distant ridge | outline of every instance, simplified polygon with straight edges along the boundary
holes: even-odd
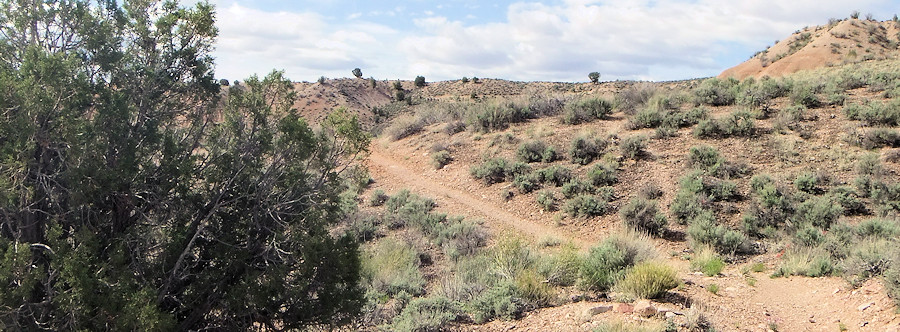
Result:
[[[759,52],[746,61],[721,73],[718,77],[743,79],[749,77],[779,77],[800,71],[872,60],[894,59],[898,57],[898,45],[900,45],[900,23],[894,20],[879,21],[849,18],[842,20],[831,20],[827,25],[805,28],[778,42],[773,46]]]

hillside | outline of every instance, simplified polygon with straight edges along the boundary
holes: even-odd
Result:
[[[743,63],[722,72],[718,77],[723,78],[733,77],[739,79],[750,77],[759,78],[764,76],[778,77],[804,70],[842,65],[857,62],[898,58],[900,41],[900,24],[894,21],[876,21],[850,18],[842,20],[832,20],[828,25],[803,28],[790,36],[777,42],[772,46],[758,53]]]
[[[735,81],[714,79],[667,83],[611,82],[596,84],[536,83],[484,80],[479,85],[457,81],[429,83],[425,88],[403,85],[412,102],[392,103],[397,109],[373,145],[367,164],[373,183],[363,194],[358,211],[345,228],[367,240],[364,261],[370,261],[369,285],[380,300],[372,304],[357,328],[388,327],[401,330],[422,323],[453,330],[586,330],[638,323],[649,329],[745,331],[897,330],[900,320],[892,294],[899,295],[894,276],[900,207],[900,156],[900,104],[893,99],[900,91],[897,60],[879,60],[803,71],[777,79]],[[586,287],[582,275],[564,262],[587,262],[608,242],[645,248],[654,261],[675,269],[679,286],[649,302],[660,313],[641,316],[622,303],[647,307],[619,286]],[[526,257],[508,285],[495,264],[505,264],[514,251]],[[387,251],[396,263],[399,251],[411,254],[408,265],[382,265]],[[723,261],[722,270],[705,273],[703,260]],[[387,287],[384,280],[404,285],[402,293]],[[477,309],[500,304],[513,311]],[[513,293],[501,293],[509,284]]]

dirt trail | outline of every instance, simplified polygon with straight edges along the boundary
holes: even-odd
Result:
[[[574,234],[564,234],[557,230],[531,222],[471,194],[457,189],[446,186],[429,179],[390,156],[389,152],[379,151],[381,147],[373,146],[369,159],[369,167],[376,180],[395,185],[400,185],[413,191],[437,199],[438,204],[448,212],[469,217],[480,218],[486,221],[486,226],[495,230],[511,230],[531,236],[537,240],[547,237],[554,237],[560,239],[568,239],[580,248],[588,248],[590,242]],[[381,180],[377,177],[386,177]]]

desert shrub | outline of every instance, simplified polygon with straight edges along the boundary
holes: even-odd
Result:
[[[876,218],[872,218],[859,223],[855,228],[855,233],[862,237],[878,237],[888,239],[894,238],[898,235],[900,235],[900,226],[895,220]]]
[[[369,205],[375,207],[383,205],[388,199],[389,197],[384,191],[380,189],[375,189],[370,196],[369,201]]]
[[[871,125],[878,125],[897,126],[900,122],[900,102],[895,101],[888,103],[872,101],[864,105],[855,103],[845,106],[843,111],[849,119],[863,121]]]
[[[533,172],[531,173],[516,175],[513,181],[513,185],[518,189],[521,194],[526,194],[541,188],[541,180],[539,172]]]
[[[721,80],[716,78],[712,78],[705,80],[693,91],[696,103],[714,106],[722,106],[731,105],[735,103],[737,92],[736,86],[738,82],[736,80],[732,79]]]
[[[552,191],[547,190],[543,190],[537,193],[536,199],[537,203],[546,211],[556,211],[557,209],[558,200]]]
[[[573,163],[585,165],[588,164],[601,156],[609,145],[609,140],[599,137],[591,138],[585,135],[580,135],[571,142],[569,150],[569,155]]]
[[[794,181],[794,185],[797,190],[808,193],[813,194],[818,194],[823,191],[820,185],[822,181],[822,177],[814,172],[806,171],[797,176]]]
[[[385,204],[386,209],[388,212],[405,214],[422,214],[430,212],[435,206],[434,201],[430,199],[421,197],[412,193],[408,190],[404,189],[393,196],[389,197]]]
[[[517,314],[521,312],[521,302],[516,296],[516,290],[515,285],[510,282],[502,282],[497,285],[486,290],[469,302],[467,308],[476,324],[481,324],[496,318],[508,320],[515,318]]]
[[[713,201],[720,201],[729,200],[737,197],[738,195],[735,182],[720,179],[706,174],[702,171],[696,170],[685,174],[680,180],[680,190],[682,191],[707,197]]]
[[[418,87],[422,87],[426,85],[425,78],[422,76],[417,76],[414,81],[415,86]]]
[[[797,206],[796,210],[792,218],[795,224],[803,224],[807,223],[822,229],[828,229],[843,213],[842,207],[834,202],[831,197],[824,196],[822,197],[812,197]]]
[[[461,304],[442,296],[435,296],[431,297],[417,298],[410,301],[398,316],[394,320],[390,326],[390,330],[395,331],[407,331],[411,332],[426,331],[436,331],[441,330],[450,322],[457,320],[462,312]]]
[[[612,113],[612,103],[603,99],[595,98],[587,98],[570,103],[565,106],[562,118],[562,123],[570,125],[575,125],[592,121],[596,119],[602,119]]]
[[[477,166],[473,166],[470,170],[470,174],[477,179],[481,180],[486,184],[490,185],[491,184],[502,182],[511,176],[508,171],[512,165],[505,159],[501,158],[493,158],[485,161]]]
[[[362,274],[365,284],[370,291],[391,296],[404,292],[411,295],[420,295],[424,293],[426,282],[423,275],[418,268],[420,264],[419,252],[404,242],[393,239],[385,238],[380,241],[364,254]]]
[[[636,109],[645,104],[656,94],[656,88],[653,84],[647,83],[637,83],[629,86],[619,92],[616,96],[616,103],[619,109],[628,114],[632,114]]]
[[[441,150],[431,154],[431,162],[432,166],[436,169],[440,169],[450,163],[453,159],[449,151],[447,150]]]
[[[390,125],[383,130],[383,133],[388,136],[392,140],[399,140],[422,131],[422,130],[426,124],[422,118],[412,114],[403,114],[394,119]]]
[[[867,153],[858,157],[858,160],[856,166],[856,170],[859,175],[865,175],[878,177],[882,175],[883,170],[878,154],[872,153]]]
[[[699,146],[694,146],[689,149],[688,160],[688,165],[694,168],[702,170],[710,174],[715,174],[719,173],[719,169],[724,167],[726,162],[725,158],[721,156],[718,150],[714,147],[707,145],[697,145]]]
[[[794,241],[798,246],[815,247],[822,243],[825,239],[825,235],[822,230],[810,224],[806,224],[801,226],[800,226],[794,235]]]
[[[632,129],[647,128],[655,128],[662,125],[666,111],[653,108],[644,108],[633,115],[629,120],[627,126]]]
[[[538,263],[538,271],[550,285],[567,287],[574,285],[578,279],[579,275],[579,269],[582,264],[581,259],[578,253],[578,249],[573,244],[566,244],[559,251],[551,255],[542,256]]]
[[[347,228],[346,233],[361,242],[366,242],[374,239],[379,236],[379,226],[382,222],[380,218],[374,213],[359,212],[351,214],[347,218]]]
[[[900,265],[894,264],[885,271],[883,280],[883,284],[886,291],[889,297],[893,299],[896,305],[900,305]]]
[[[801,105],[808,108],[814,108],[818,107],[822,104],[817,95],[819,89],[817,85],[811,84],[795,84],[791,92],[790,97],[793,104],[797,105]]]
[[[447,255],[455,259],[461,256],[469,256],[473,255],[481,248],[487,244],[488,235],[482,227],[474,223],[456,220],[447,226],[443,227],[437,235],[437,244],[441,245]]]
[[[711,248],[707,247],[703,247],[702,249],[697,250],[691,258],[690,261],[691,270],[701,272],[707,276],[716,276],[724,269],[725,263],[719,255]]]
[[[720,138],[736,136],[751,136],[755,130],[755,126],[752,114],[746,111],[736,111],[726,116],[714,119],[706,119],[699,122],[693,132],[696,137],[703,138]]]
[[[607,186],[612,185],[618,182],[618,165],[612,161],[607,163],[599,163],[595,165],[588,171],[587,176],[590,182],[595,186]]]
[[[711,246],[721,253],[733,254],[743,249],[746,243],[746,236],[739,231],[731,230],[724,226],[717,224],[716,219],[712,212],[708,211],[703,211],[699,215],[692,219],[688,228],[687,232],[692,242],[692,246],[696,248],[704,246]]]
[[[860,146],[866,149],[872,149],[880,147],[900,147],[900,131],[890,128],[872,128],[864,132],[859,142]]]
[[[679,191],[676,195],[669,207],[670,211],[678,224],[684,225],[704,211],[706,207],[701,197],[693,193],[683,191]]]
[[[572,178],[571,170],[569,168],[559,165],[555,165],[544,168],[538,171],[540,178],[541,183],[549,183],[554,185],[558,187],[563,185],[569,182]]]
[[[524,240],[515,236],[508,235],[500,238],[490,251],[490,256],[493,262],[495,272],[500,276],[508,280],[514,280],[518,274],[532,266],[535,258],[530,248]]]
[[[736,103],[740,105],[752,107],[765,107],[773,98],[781,97],[791,90],[791,84],[782,80],[770,79],[761,79],[740,89],[736,98]]]
[[[459,120],[452,120],[444,125],[442,130],[446,135],[451,135],[465,131],[466,127],[466,122]]]
[[[858,214],[864,212],[865,208],[862,202],[854,189],[849,186],[839,186],[833,188],[828,192],[828,196],[830,196],[834,202],[838,203],[843,209],[845,215],[849,215]]]
[[[799,123],[804,120],[804,115],[808,109],[802,105],[793,105],[795,106],[790,106],[780,111],[773,122],[774,129],[782,132],[787,129],[796,130],[800,128]]]
[[[524,143],[519,146],[516,151],[516,155],[519,160],[528,163],[541,161],[543,158],[543,153],[547,148],[546,144],[542,141],[538,140],[533,140]]]
[[[635,197],[626,204],[620,211],[620,215],[625,224],[629,227],[636,230],[654,235],[662,235],[666,228],[668,222],[664,214],[659,211],[656,201],[638,197]]]
[[[556,301],[556,292],[550,284],[546,283],[544,278],[533,269],[528,269],[519,274],[515,279],[516,294],[529,307],[543,307]]]
[[[664,193],[660,187],[656,183],[652,182],[647,182],[640,186],[638,190],[637,196],[647,199],[656,199],[661,197]]]
[[[587,218],[602,215],[606,213],[609,207],[607,201],[599,199],[596,196],[584,194],[580,194],[567,201],[563,209],[563,211],[572,216],[576,217]]]
[[[821,277],[833,275],[839,272],[835,262],[828,254],[820,250],[813,248],[800,248],[787,251],[783,257],[781,262],[775,269],[772,275],[774,277],[785,277],[795,275],[814,277]]]
[[[645,154],[648,141],[648,138],[644,135],[633,135],[635,136],[630,136],[623,139],[620,144],[620,148],[622,155],[626,157],[626,158],[635,159]]]
[[[616,284],[616,288],[627,294],[631,295],[637,298],[648,299],[653,299],[658,298],[664,294],[669,290],[678,286],[681,283],[674,269],[670,266],[664,263],[658,262],[644,262],[636,265],[630,270],[620,282]]]
[[[606,290],[610,288],[624,276],[625,269],[635,262],[628,262],[627,252],[618,248],[613,244],[605,242],[599,246],[592,248],[583,261],[580,271],[582,286],[589,289],[596,290]]]
[[[534,116],[527,107],[512,103],[508,103],[504,105],[489,105],[473,111],[470,117],[470,122],[473,129],[478,132],[484,133],[508,128],[509,124],[523,122]]]
[[[573,179],[566,183],[562,186],[561,191],[565,198],[571,198],[577,195],[582,194],[591,194],[595,193],[595,187],[591,183],[575,179]]]
[[[872,238],[868,238],[856,243],[851,249],[848,257],[844,259],[841,265],[845,272],[844,277],[854,285],[858,286],[867,279],[878,276],[885,272],[888,268],[892,266],[897,258],[896,243],[886,239]]]

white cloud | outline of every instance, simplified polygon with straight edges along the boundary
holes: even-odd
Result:
[[[219,9],[220,39],[217,52],[220,77],[237,78],[254,72],[263,74],[272,68],[284,68],[290,78],[313,81],[317,76],[346,77],[354,67],[362,68],[365,75],[380,78],[406,78],[423,75],[430,80],[452,79],[464,76],[494,77],[521,80],[586,80],[586,72],[600,71],[605,79],[677,79],[713,75],[805,25],[824,24],[829,17],[845,17],[855,9],[876,11],[876,18],[888,19],[900,6],[892,0],[859,0],[851,4],[837,0],[758,1],[682,0],[566,0],[552,4],[529,2],[516,3],[505,8],[505,19],[498,23],[478,23],[477,9],[453,19],[425,11],[426,15],[416,18],[403,6],[368,12],[365,17],[395,17],[397,26],[413,25],[413,30],[399,31],[386,25],[366,22],[361,13],[348,14],[343,21],[311,12],[292,13],[263,11],[235,5]]]

